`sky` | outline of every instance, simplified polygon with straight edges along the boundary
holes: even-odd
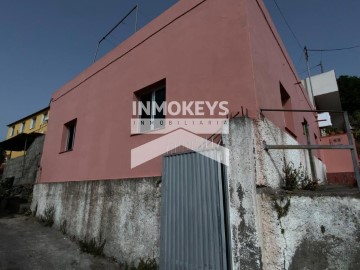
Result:
[[[18,0],[14,1],[4,0],[0,2],[0,141],[6,138],[7,124],[48,106],[52,93],[92,64],[98,41],[125,15],[138,3],[139,4],[138,27],[142,27],[175,3],[177,0],[59,0]],[[264,0],[274,22],[301,77],[305,76],[305,62],[302,54],[303,46],[313,49],[339,48],[360,45],[360,37],[358,28],[360,24],[360,0],[276,0],[279,6],[300,43],[297,42],[287,27],[273,0]],[[352,50],[333,52],[310,52],[309,59],[312,75],[320,73],[320,67],[314,67],[322,61],[325,71],[335,69],[337,76],[344,75],[360,76],[360,48]],[[135,14],[131,14],[100,46],[98,57],[101,57],[134,33]]]

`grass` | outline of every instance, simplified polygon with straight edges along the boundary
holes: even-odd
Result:
[[[50,206],[45,209],[44,215],[42,215],[39,217],[39,221],[45,226],[48,227],[52,227],[54,223],[55,210],[54,206]]]
[[[98,243],[95,238],[91,238],[90,240],[84,239],[86,240],[79,240],[79,242],[80,250],[87,253],[91,254],[95,256],[102,256],[104,255],[103,250],[106,242],[105,238],[104,240],[102,240],[102,236],[100,235]]]

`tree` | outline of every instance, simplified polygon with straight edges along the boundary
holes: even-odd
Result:
[[[360,77],[354,76],[340,76],[337,81],[339,88],[340,97],[343,110],[348,111],[351,124],[354,130],[353,133],[358,146],[357,149],[360,154]]]

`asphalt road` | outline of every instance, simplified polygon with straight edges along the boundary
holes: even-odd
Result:
[[[53,228],[44,227],[31,217],[20,216],[6,217],[0,218],[0,270],[35,270],[76,269],[104,269],[108,270],[115,269],[120,269],[117,263],[105,258],[97,257],[84,253],[80,251],[78,245],[60,232]]]

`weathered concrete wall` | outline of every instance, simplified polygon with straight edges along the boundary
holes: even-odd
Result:
[[[309,168],[308,152],[302,150],[280,151],[264,151],[263,140],[268,144],[296,144],[295,140],[287,134],[282,132],[266,119],[256,121],[243,117],[230,120],[230,133],[224,137],[224,145],[230,149],[230,166],[226,169],[228,189],[229,229],[231,248],[232,269],[359,269],[360,241],[359,226],[360,197],[358,192],[339,196],[333,193],[326,193],[307,191],[285,192],[280,189],[280,180],[283,175],[282,169],[285,163],[292,162],[297,166],[302,163],[305,168]],[[121,262],[137,262],[140,258],[159,257],[160,233],[160,199],[161,195],[160,178],[146,178],[111,181],[112,180],[38,184],[34,187],[34,197],[31,210],[37,209],[36,216],[42,215],[49,206],[55,206],[55,225],[58,229],[65,219],[67,223],[67,233],[81,239],[98,238],[101,234],[106,243],[104,252],[108,256],[113,256]],[[324,167],[320,161],[316,160],[318,175],[324,172]]]
[[[230,149],[230,165],[227,172],[229,194],[230,230],[233,269],[359,269],[360,260],[358,260],[360,250],[359,239],[359,224],[360,196],[357,190],[339,197],[336,192],[329,193],[316,191],[307,191],[285,192],[280,189],[281,184],[280,180],[283,176],[282,169],[285,163],[293,162],[297,167],[301,162],[305,168],[310,168],[308,155],[307,151],[299,150],[275,151],[265,151],[263,147],[263,140],[268,144],[296,144],[295,140],[287,134],[281,131],[270,122],[265,119],[257,121],[246,118],[237,118],[230,121],[230,134],[224,137],[225,146]],[[318,177],[325,177],[325,169],[320,160],[315,159]],[[284,199],[274,194],[274,190],[286,195]],[[278,218],[278,213],[283,211],[284,216]],[[269,194],[258,190],[270,190]]]
[[[44,214],[45,208],[55,206],[55,221],[54,226],[59,229],[61,224],[66,220],[67,226],[67,235],[74,235],[77,239],[88,240],[95,237],[97,240],[100,235],[106,240],[104,251],[106,256],[114,257],[120,262],[125,262],[129,263],[136,262],[140,259],[159,257],[160,228],[160,194],[161,178],[152,178],[96,181],[38,184],[34,188],[33,201],[31,207],[32,211],[36,211],[36,216]]]
[[[263,185],[275,188],[280,186],[283,174],[282,170],[285,164],[293,163],[295,167],[302,166],[309,176],[311,175],[311,168],[308,150],[272,150],[264,151],[264,143],[271,145],[298,145],[299,143],[291,136],[287,133],[282,131],[266,118],[263,119],[255,122],[256,121],[247,120],[252,122],[252,127],[255,131],[255,136],[254,144],[256,155],[255,166],[256,164],[257,177],[256,181],[257,185]],[[319,179],[321,184],[326,182],[326,172],[325,165],[314,155],[319,152],[313,151],[313,155],[318,181]]]
[[[230,149],[230,165],[227,171],[227,178],[229,194],[229,218],[231,239],[232,263],[232,269],[261,269],[261,249],[259,241],[259,222],[255,199],[256,189],[256,175],[255,164],[256,154],[254,146],[255,141],[255,132],[252,120],[245,118],[236,118],[230,122],[230,130],[229,135],[224,138],[225,145]]]
[[[14,185],[32,184],[35,182],[41,158],[45,136],[41,136],[36,138],[29,148],[25,156],[19,157],[12,159],[8,160],[5,167],[2,178],[3,179],[14,177]]]
[[[284,151],[280,150],[268,151],[264,151],[264,142],[268,144],[297,144],[296,140],[286,133],[282,131],[269,121],[265,119],[256,121],[243,117],[233,119],[230,123],[230,133],[224,137],[225,146],[230,149],[230,165],[227,171],[229,198],[230,232],[231,236],[233,269],[261,269],[262,265],[262,221],[261,210],[256,199],[256,192],[257,186],[266,186],[276,188],[280,188],[284,165],[292,161],[296,167],[302,164],[306,168],[310,168],[308,153],[302,150],[290,150]],[[323,164],[317,160],[316,164],[318,172],[324,172]]]
[[[264,269],[360,269],[360,194],[354,195],[339,196],[332,194],[321,194],[321,192],[304,192],[305,194],[295,195],[287,194],[277,195],[271,192],[263,191],[256,198],[261,209],[262,223],[262,249]],[[279,218],[279,212],[283,212],[283,216]]]

